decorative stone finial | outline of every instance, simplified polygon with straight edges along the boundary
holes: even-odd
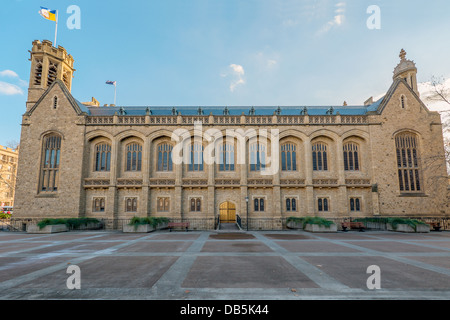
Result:
[[[403,49],[401,49],[399,56],[403,62],[403,60],[405,60],[406,55],[406,51]]]
[[[348,105],[346,101],[344,101],[343,104],[343,106],[347,106]]]

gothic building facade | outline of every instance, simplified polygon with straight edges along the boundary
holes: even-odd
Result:
[[[55,49],[50,41],[33,41],[31,53],[31,72],[26,111],[23,116],[15,204],[15,219],[27,222],[47,217],[92,217],[104,219],[110,228],[121,228],[121,222],[136,216],[161,216],[190,221],[193,229],[214,229],[219,218],[223,221],[239,221],[253,229],[283,229],[286,216],[319,216],[338,219],[344,218],[381,216],[438,217],[448,214],[447,189],[448,185],[440,115],[427,109],[419,97],[415,63],[407,59],[402,49],[400,61],[394,71],[392,84],[383,97],[376,101],[371,98],[360,106],[286,107],[156,107],[102,106],[94,99],[88,103],[81,103],[71,95],[75,60],[60,46]]]

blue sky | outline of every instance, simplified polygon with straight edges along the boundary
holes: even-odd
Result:
[[[407,52],[407,57],[417,62],[419,83],[429,81],[433,75],[449,78],[450,70],[448,32],[450,28],[450,2],[446,0],[420,1],[393,0],[159,0],[99,1],[31,0],[3,0],[0,15],[0,34],[3,42],[0,63],[0,111],[2,122],[0,145],[20,139],[20,125],[25,106],[30,69],[29,52],[33,39],[54,41],[54,23],[44,19],[38,13],[41,6],[59,10],[58,42],[74,57],[76,70],[72,90],[74,97],[83,102],[95,97],[102,104],[113,103],[114,88],[105,84],[106,80],[117,80],[117,104],[133,106],[225,106],[342,105],[344,99],[350,105],[360,105],[371,96],[378,96],[386,92],[392,82],[392,71],[399,61],[398,54],[403,47]],[[380,7],[381,29],[370,30],[365,23],[371,15],[366,12],[370,4]],[[71,14],[66,11],[71,4],[80,7],[81,28],[70,30],[65,23]]]

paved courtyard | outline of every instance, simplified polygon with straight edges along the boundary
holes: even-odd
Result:
[[[109,299],[222,300],[368,299],[450,299],[450,232],[433,232],[426,234],[407,234],[383,231],[341,232],[330,234],[309,233],[301,231],[260,231],[238,233],[207,231],[173,232],[164,231],[142,234],[128,234],[116,231],[75,231],[57,234],[35,234],[0,232],[0,299]],[[71,276],[66,269],[73,264],[80,268],[80,289],[69,290],[65,281]],[[368,289],[367,280],[372,274],[367,272],[367,268],[373,264],[380,268],[381,289]]]

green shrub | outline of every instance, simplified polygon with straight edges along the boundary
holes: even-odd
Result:
[[[303,228],[308,224],[312,224],[319,225],[327,227],[330,227],[334,222],[321,217],[288,217],[286,221],[289,222],[301,223],[303,224]]]
[[[411,226],[416,232],[417,225],[426,225],[428,224],[424,222],[419,220],[414,219],[410,219],[395,217],[392,217],[388,218],[360,218],[353,220],[356,222],[368,222],[383,223],[390,224],[395,231],[397,229],[397,225],[401,224],[405,224]]]
[[[86,225],[89,223],[98,223],[99,221],[98,219],[92,218],[87,218],[83,217],[85,218],[47,218],[43,219],[37,223],[37,226],[41,229],[48,225],[53,225],[62,224],[66,225],[69,229],[74,229],[81,226],[82,225]]]
[[[427,225],[426,223],[415,219],[411,219],[395,218],[387,218],[386,224],[387,223],[391,224],[392,228],[395,230],[397,229],[397,225],[400,224],[404,224],[408,225],[414,229],[416,232],[417,230],[417,226],[420,225]]]
[[[148,224],[155,228],[160,224],[169,222],[169,219],[164,217],[133,217],[129,223],[129,225],[134,225],[136,229],[139,225],[143,225]]]

